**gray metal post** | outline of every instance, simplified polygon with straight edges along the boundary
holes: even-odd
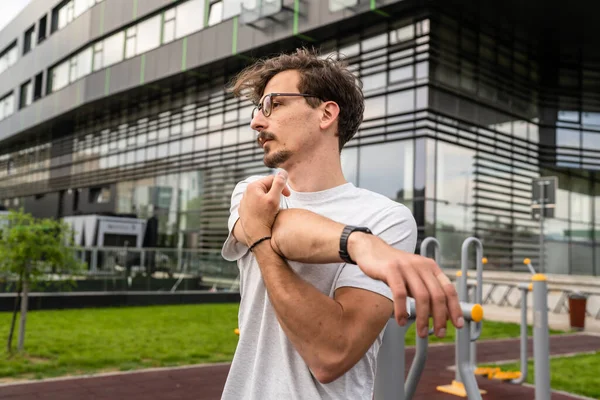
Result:
[[[470,324],[466,324],[462,328],[457,330],[458,346],[457,345],[459,358],[458,361],[458,368],[467,396],[469,400],[481,400],[482,397],[477,384],[469,355],[470,333]]]
[[[380,349],[378,353],[377,368],[374,385],[373,400],[405,400],[404,382],[405,370],[405,333],[411,323],[407,323],[404,327],[399,326],[394,318],[390,318],[387,324]]]
[[[517,379],[513,379],[510,383],[517,384],[521,384],[525,382],[527,378],[528,370],[528,364],[527,349],[528,345],[527,322],[527,300],[529,289],[529,284],[520,284],[519,288],[521,291],[521,315],[520,338],[520,362],[521,376]]]
[[[547,279],[545,275],[541,274],[537,274],[532,277],[533,285],[533,310],[534,364],[535,388],[535,400],[547,400],[551,398],[550,384],[549,345],[548,315],[547,300]]]
[[[428,335],[423,338],[416,336],[416,350],[414,358],[405,383],[405,395],[404,400],[411,400],[416,392],[416,388],[421,376],[426,363],[428,346]]]
[[[470,237],[463,242],[461,252],[461,266],[462,280],[463,284],[460,288],[459,296],[459,300],[465,302],[469,302],[468,293],[467,275],[468,271],[468,260],[469,246],[473,243],[476,247],[476,282],[474,303],[482,304],[483,280],[483,247],[481,241],[474,237]],[[469,358],[471,362],[473,371],[476,367],[476,341],[479,337],[482,329],[482,323],[480,322],[476,324],[470,324],[471,326],[469,349]]]
[[[98,271],[98,249],[94,247],[92,250],[91,257],[91,270],[94,274],[95,273]]]
[[[545,200],[545,182],[539,182],[541,192],[540,205],[540,229],[539,242],[540,250],[539,255],[540,253],[539,269],[540,273],[544,273],[544,222]]]

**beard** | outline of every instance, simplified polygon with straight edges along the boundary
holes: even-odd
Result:
[[[274,154],[269,154],[265,149],[265,153],[263,161],[266,167],[271,168],[277,168],[285,162],[291,158],[292,152],[288,150],[283,150],[272,153]]]
[[[263,161],[265,165],[269,168],[276,168],[288,160],[292,156],[292,152],[288,150],[282,150],[269,154],[268,150],[265,147],[264,152],[264,157]],[[267,131],[261,131],[257,138],[257,143],[260,148],[262,142],[266,140],[271,140],[276,141],[275,135]]]

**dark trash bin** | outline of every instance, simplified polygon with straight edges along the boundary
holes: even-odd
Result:
[[[585,326],[586,309],[587,297],[585,294],[577,292],[573,292],[569,294],[569,308],[570,324],[571,328],[576,330],[583,331]]]

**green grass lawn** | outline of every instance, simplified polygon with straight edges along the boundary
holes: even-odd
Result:
[[[29,312],[25,342],[26,355],[7,359],[6,340],[10,324],[11,312],[0,313],[0,333],[2,340],[0,354],[0,378],[37,378],[115,370],[127,370],[141,368],[227,361],[231,360],[237,343],[237,337],[233,332],[237,325],[238,304],[213,304],[207,305],[155,306],[149,307],[93,309]]]
[[[565,357],[550,358],[551,387],[556,390],[560,390],[593,398],[600,399],[600,381],[598,375],[600,371],[600,351],[593,354],[589,354]],[[508,370],[520,371],[520,366],[517,362],[512,364],[492,365],[489,366],[501,367],[503,371]],[[534,375],[533,362],[528,362],[528,376],[527,383],[534,384]]]
[[[193,305],[45,311],[29,312],[24,355],[8,358],[4,347],[10,324],[11,312],[0,313],[0,379],[36,379],[48,377],[97,372],[227,361],[232,359],[238,339],[233,332],[237,325],[238,304],[207,304]],[[485,321],[481,339],[518,337],[520,325]],[[454,341],[455,330],[449,325],[447,337],[441,340],[431,336],[431,343]],[[407,345],[414,345],[414,326],[407,333]]]

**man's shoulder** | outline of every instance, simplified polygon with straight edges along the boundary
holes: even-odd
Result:
[[[369,208],[374,210],[383,211],[385,210],[390,212],[408,214],[412,215],[410,209],[403,204],[377,192],[362,188],[357,188],[357,193],[361,207]]]

